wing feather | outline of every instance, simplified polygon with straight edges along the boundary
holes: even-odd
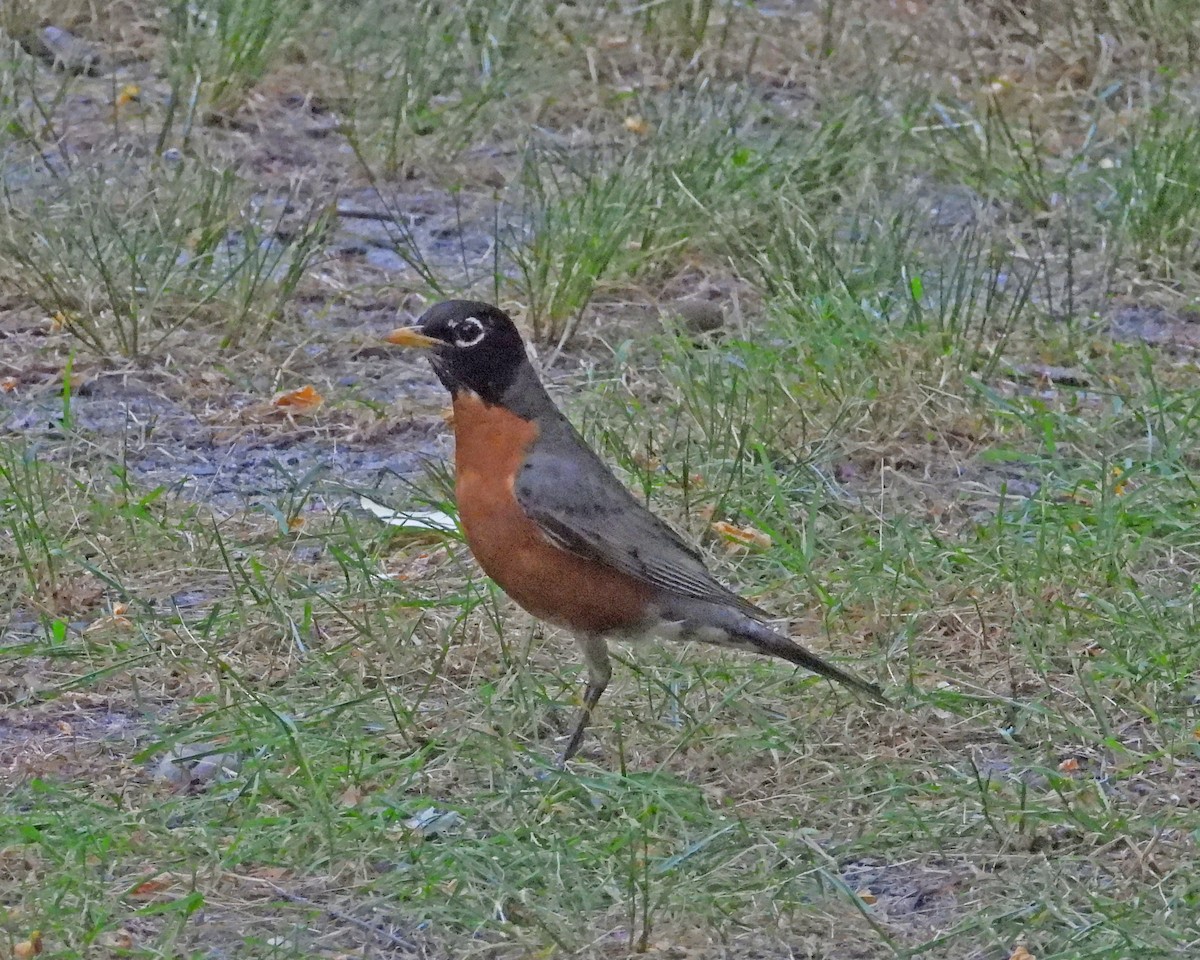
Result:
[[[707,570],[698,551],[636,499],[571,429],[570,434],[559,434],[556,443],[535,443],[513,487],[519,504],[553,543],[579,556],[605,563],[652,586],[694,599],[732,605],[756,619],[771,619],[767,613],[717,582]]]

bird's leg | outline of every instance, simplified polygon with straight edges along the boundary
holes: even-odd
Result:
[[[578,638],[588,669],[588,679],[583,702],[574,731],[560,759],[560,766],[564,766],[573,757],[580,747],[593,710],[608,685],[612,673],[606,641],[602,636],[586,635]]]

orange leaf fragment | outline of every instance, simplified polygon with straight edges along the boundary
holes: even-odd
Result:
[[[314,412],[323,404],[324,398],[311,384],[307,384],[297,389],[279,394],[272,402],[275,407],[286,408],[290,413],[303,414]]]
[[[0,392],[10,393],[15,391],[18,386],[18,382],[17,377],[9,376],[0,379]]]
[[[130,896],[140,899],[150,899],[169,889],[173,881],[170,877],[161,876],[148,879],[137,884],[130,891]]]
[[[740,527],[724,521],[719,521],[712,524],[713,531],[731,543],[755,549],[767,549],[771,547],[773,540],[768,534],[749,526]]]
[[[1079,760],[1075,758],[1066,758],[1058,766],[1059,772],[1070,773],[1077,772],[1080,768]]]
[[[133,625],[128,615],[129,605],[125,603],[117,603],[112,606],[111,613],[100,616],[85,628],[85,633],[112,627],[124,629]]]
[[[1036,960],[1036,957],[1027,950],[1024,945],[1018,944],[1013,950],[1008,960]]]
[[[140,99],[141,91],[138,85],[130,83],[125,85],[118,94],[114,103],[118,108]]]

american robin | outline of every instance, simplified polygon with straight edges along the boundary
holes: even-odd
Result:
[[[630,494],[557,408],[536,375],[515,324],[501,309],[483,302],[453,300],[430,307],[415,326],[397,329],[386,337],[390,343],[429,350],[433,371],[452,395],[458,511],[468,544],[484,571],[528,613],[570,631],[579,642],[588,667],[588,681],[580,716],[562,757],[564,763],[577,752],[593,710],[612,677],[606,639],[652,634],[672,639],[691,640],[779,657],[886,703],[880,688],[832,665],[765,625],[771,615],[714,580],[697,551]]]

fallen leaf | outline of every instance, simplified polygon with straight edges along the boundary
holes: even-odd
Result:
[[[868,905],[874,905],[877,901],[877,897],[866,887],[856,891],[856,896],[864,903]]]
[[[18,388],[18,381],[16,377],[8,376],[0,380],[0,392],[12,393]]]
[[[364,792],[361,788],[355,785],[351,785],[344,790],[339,798],[342,805],[346,807],[354,807],[358,805],[364,796]]]
[[[289,413],[298,414],[307,414],[315,411],[323,404],[324,398],[310,383],[300,388],[282,393],[275,397],[272,402],[275,407],[286,408]]]
[[[390,508],[360,495],[360,506],[388,525],[402,528],[406,530],[456,533],[458,529],[457,521],[450,515],[440,510],[430,509],[398,510]]]
[[[289,873],[287,868],[276,866],[263,866],[256,867],[248,871],[249,875],[254,877],[271,881],[279,881],[288,877]]]
[[[749,526],[740,527],[724,521],[719,521],[712,524],[712,529],[720,536],[732,543],[754,549],[767,549],[771,547],[773,540],[768,534]]]
[[[640,136],[644,136],[650,132],[650,127],[646,120],[640,115],[633,115],[625,118],[624,123],[625,129]]]
[[[157,896],[169,888],[173,882],[170,877],[156,877],[140,882],[129,891],[129,896],[139,899],[149,899]]]
[[[42,953],[44,946],[41,931],[34,930],[30,935],[28,939],[15,944],[12,949],[13,960],[26,960]]]
[[[1060,762],[1058,766],[1059,772],[1070,773],[1077,772],[1080,768],[1080,764],[1077,758],[1067,758]]]
[[[134,942],[133,934],[127,929],[122,928],[114,931],[109,931],[101,935],[100,942],[103,946],[113,949],[125,951],[132,949]]]
[[[116,98],[115,103],[118,108],[139,100],[141,93],[139,85],[130,83],[125,85],[118,94]]]
[[[1036,960],[1036,957],[1027,950],[1024,945],[1017,945],[1010,955],[1009,960]]]
[[[128,610],[128,604],[120,603],[113,606],[110,614],[99,617],[88,626],[84,632],[88,633],[110,627],[124,629],[132,626],[131,620],[125,615]]]

